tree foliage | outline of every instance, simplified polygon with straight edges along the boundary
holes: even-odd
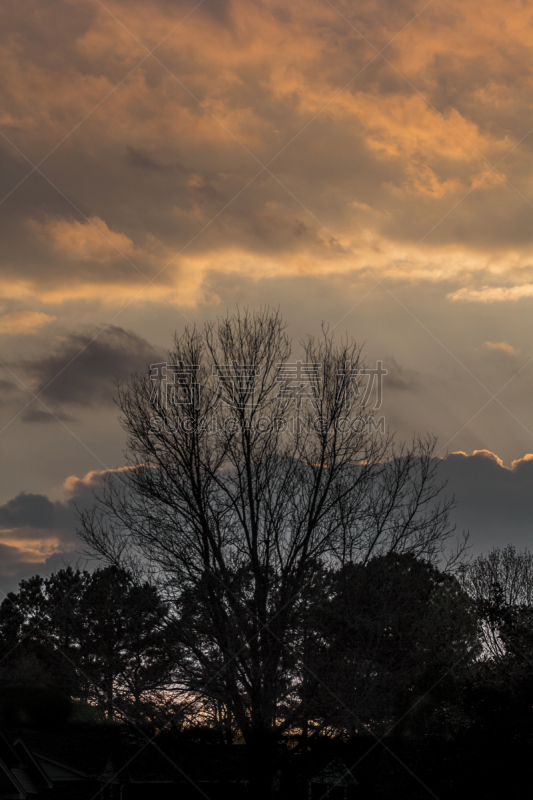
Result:
[[[153,710],[157,694],[168,687],[177,659],[170,634],[168,606],[163,603],[155,588],[146,583],[139,585],[133,582],[131,574],[112,566],[89,573],[67,567],[46,578],[37,576],[21,582],[18,592],[9,594],[0,607],[0,635],[4,652],[0,676],[4,684],[37,684],[98,703],[110,718],[120,710],[140,721]]]
[[[364,731],[368,725],[374,730],[386,730],[404,709],[406,703],[414,703],[419,685],[437,670],[452,669],[477,655],[477,620],[473,604],[452,575],[443,573],[430,563],[410,555],[391,552],[371,559],[367,564],[348,564],[329,574],[326,595],[317,596],[309,611],[309,623],[313,634],[309,637],[307,663],[313,665],[313,674],[306,682],[305,690],[313,699],[313,714],[316,720],[353,733]]]

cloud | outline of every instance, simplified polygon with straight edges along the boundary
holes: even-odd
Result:
[[[421,376],[417,371],[401,366],[394,357],[389,357],[383,362],[383,366],[387,369],[387,375],[383,377],[385,392],[389,389],[400,391],[416,391],[420,389],[421,383]]]
[[[129,471],[136,467],[126,466],[115,469],[97,470],[93,470],[89,472],[82,478],[72,475],[66,478],[64,482],[63,487],[69,494],[78,497],[92,497],[95,490],[102,488],[106,479],[115,477],[120,481],[121,473]]]
[[[0,379],[0,393],[6,395],[10,395],[18,391],[15,383],[11,381],[3,379]]]
[[[61,411],[59,409],[53,413],[41,410],[32,406],[22,413],[22,422],[35,423],[57,423],[62,421],[65,422],[74,422],[78,420],[71,415]]]
[[[78,299],[118,305],[138,296],[138,302],[164,302],[161,293],[182,307],[218,301],[216,286],[226,274],[242,282],[251,274],[256,277],[347,274],[369,269],[379,277],[393,268],[396,281],[426,280],[443,284],[450,299],[486,302],[532,296],[531,281],[516,272],[500,283],[480,282],[494,257],[532,263],[530,208],[504,184],[506,178],[525,196],[531,144],[526,140],[507,155],[528,128],[531,43],[526,35],[528,15],[520,1],[463,4],[454,0],[444,10],[404,0],[379,6],[369,0],[356,5],[338,0],[339,13],[320,0],[296,0],[289,9],[277,0],[207,0],[176,28],[191,7],[184,2],[114,3],[113,13],[127,31],[100,6],[78,6],[68,0],[30,1],[32,13],[24,16],[11,4],[6,4],[0,56],[4,79],[0,88],[2,130],[35,162],[67,138],[45,165],[51,185],[34,174],[7,199],[0,227],[4,250],[0,289],[7,298],[40,298],[49,304]],[[4,196],[28,173],[27,162],[4,142],[0,154]],[[140,41],[152,48],[175,28],[156,53],[163,66],[147,55]],[[398,72],[374,51],[395,37],[386,54]],[[146,285],[158,272],[157,288]]]
[[[100,262],[106,262],[115,257],[117,253],[121,255],[133,254],[134,248],[132,241],[124,234],[110,230],[105,222],[95,215],[86,221],[60,219],[50,219],[45,222],[30,220],[28,226],[32,232],[43,240],[54,250],[74,260],[82,259],[93,259]]]
[[[468,458],[476,459],[479,464],[481,459],[488,459],[497,463],[500,467],[505,468],[504,465],[503,460],[491,451],[484,449],[479,450],[474,450],[471,457],[462,451],[458,451],[451,454],[451,457],[456,456],[462,456]]]
[[[70,558],[79,545],[75,532],[74,504],[70,503],[54,502],[47,497],[39,494],[21,493],[0,507],[0,551],[2,555],[0,570],[0,579],[5,586],[12,587],[14,579],[20,579],[43,569],[50,557],[58,554]]]
[[[501,458],[490,450],[482,449],[469,454],[462,452],[451,453],[438,461],[438,479],[449,481],[445,491],[448,497],[455,495],[456,507],[452,514],[452,522],[457,523],[458,530],[471,529],[472,556],[512,542],[519,550],[531,546],[531,521],[533,517],[533,454],[527,454],[506,466]],[[51,500],[43,495],[22,493],[0,507],[0,553],[6,556],[0,567],[0,582],[5,586],[14,587],[16,581],[35,573],[46,574],[67,562],[79,559],[82,547],[76,535],[75,508],[91,508],[94,502],[93,492],[101,489],[106,478],[120,479],[120,474],[133,467],[121,467],[114,469],[88,471],[81,479],[72,474],[63,482],[67,498],[64,502]]]
[[[529,462],[533,461],[533,454],[526,454],[525,456],[519,459],[513,460],[511,463],[511,470],[514,471],[524,470],[528,470],[529,475],[531,471],[531,465]]]
[[[72,548],[61,547],[57,550],[54,540],[43,541],[42,545],[34,542],[26,544],[22,541],[10,545],[8,536],[6,542],[0,541],[0,596],[10,591],[16,591],[17,587],[21,580],[26,579],[36,574],[47,575],[60,569],[70,563],[76,563],[84,559],[77,558],[75,552]],[[0,540],[4,537],[0,531]]]
[[[56,319],[56,317],[41,312],[24,311],[20,312],[14,312],[0,316],[0,333],[12,335],[19,334],[30,334]]]
[[[145,150],[136,148],[128,145],[126,149],[126,159],[128,163],[137,168],[151,170],[158,172],[172,171],[176,171],[185,175],[188,175],[190,171],[177,161],[172,151],[166,152],[160,152],[153,155]]]
[[[500,287],[496,286],[485,286],[479,289],[464,287],[447,295],[448,298],[454,301],[465,301],[485,303],[504,302],[515,302],[521,298],[533,296],[533,284],[528,283],[521,285]]]
[[[0,543],[17,550],[20,558],[23,562],[30,563],[38,563],[42,564],[50,556],[58,552],[68,553],[76,546],[72,543],[71,547],[65,547],[65,543],[61,544],[59,538],[54,536],[46,537],[43,532],[33,529],[26,531],[23,529],[0,529]]]
[[[159,360],[154,348],[144,339],[136,334],[116,326],[109,326],[99,334],[70,333],[59,342],[51,354],[43,358],[25,361],[23,366],[34,382],[35,390],[61,419],[73,419],[68,415],[57,414],[57,407],[65,406],[91,407],[101,405],[111,405],[116,389],[114,383],[117,379],[129,377],[133,372],[144,372],[149,364]],[[28,422],[45,422],[52,421],[47,413],[37,407],[25,414],[24,420]]]
[[[65,501],[53,501],[43,494],[22,493],[0,506],[0,590],[13,589],[20,580],[33,574],[48,574],[68,562],[79,561],[82,556],[83,545],[77,537],[77,509],[82,510],[92,508],[94,504],[94,492],[102,488],[106,477],[119,480],[122,473],[133,468],[125,466],[114,469],[90,471],[81,478],[71,474],[64,482],[66,497]]]
[[[461,452],[451,453],[441,461],[439,467],[440,478],[449,481],[445,492],[456,497],[457,506],[452,516],[460,529],[470,529],[473,554],[485,552],[494,547],[511,543],[520,549],[531,547],[531,521],[533,517],[533,454],[514,460],[509,467],[494,453],[488,450],[476,450],[471,455]]]
[[[484,343],[484,347],[494,351],[500,351],[512,355],[517,355],[517,350],[513,346],[506,342],[490,342],[488,341]]]
[[[38,539],[45,531],[47,536],[55,535],[61,539],[71,539],[74,517],[74,508],[72,504],[53,501],[41,494],[35,494],[22,492],[14,498],[10,500],[0,507],[0,528],[5,531],[23,531],[23,538],[33,538]]]

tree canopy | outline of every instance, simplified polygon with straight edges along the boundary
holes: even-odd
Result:
[[[131,574],[114,566],[89,572],[66,567],[46,578],[38,576],[21,582],[19,591],[10,593],[0,606],[0,638],[4,656],[0,668],[0,678],[3,684],[35,684],[96,703],[103,708],[110,719],[120,710],[140,723],[156,709],[158,692],[169,687],[176,662],[176,655],[170,629],[169,609],[152,585],[134,583]]]

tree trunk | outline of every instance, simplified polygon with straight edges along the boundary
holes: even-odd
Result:
[[[106,686],[106,699],[105,703],[106,713],[107,718],[111,720],[114,718],[114,682],[113,677],[109,677],[105,682]]]

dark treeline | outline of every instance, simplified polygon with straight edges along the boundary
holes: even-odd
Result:
[[[67,567],[46,578],[38,576],[21,582],[18,593],[10,593],[0,607],[0,626],[3,653],[9,654],[0,665],[2,684],[37,684],[79,699],[95,706],[110,720],[119,709],[136,721],[148,720],[160,701],[162,691],[170,689],[176,661],[172,637],[168,635],[169,609],[162,601],[155,588],[147,584],[135,585],[130,574],[112,567],[89,572]],[[9,697],[4,693],[1,702],[4,709],[9,707]]]
[[[499,797],[511,783],[514,796],[521,797],[519,783],[525,777],[533,734],[533,557],[509,547],[472,560],[453,576],[410,554],[389,554],[329,571],[318,564],[301,603],[295,649],[285,659],[286,701],[281,713],[293,721],[277,743],[279,786],[289,785],[298,761],[314,753],[341,756],[360,782],[360,797],[429,796],[426,786],[440,798],[462,796]],[[199,598],[188,596],[180,607],[165,603],[154,586],[136,583],[132,574],[113,566],[88,572],[66,568],[49,577],[28,579],[0,605],[0,720],[8,728],[79,732],[86,726],[133,733],[174,737],[177,744],[192,740],[221,753],[242,741],[242,733],[216,682],[192,690],[189,677],[196,670],[189,653],[192,631],[198,631]],[[198,636],[198,651],[205,645]]]

